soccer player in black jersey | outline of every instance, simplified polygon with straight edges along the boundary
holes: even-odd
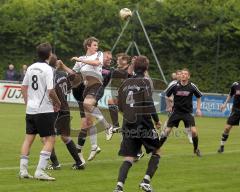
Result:
[[[122,80],[123,80],[129,77],[128,68],[129,70],[129,62],[130,58],[127,54],[123,53],[120,53],[116,55],[117,61],[117,68],[112,71],[111,76],[112,81],[111,83],[113,87],[117,87],[121,84]],[[116,94],[112,94],[112,98],[108,99],[108,105],[109,111],[113,126],[113,131],[116,132],[119,130],[120,124],[119,126],[118,114],[119,110],[118,109],[118,98]]]
[[[221,142],[220,146],[218,150],[219,153],[223,153],[224,151],[224,145],[228,138],[230,132],[233,126],[235,126],[239,125],[240,117],[240,83],[238,82],[234,82],[231,87],[229,95],[227,97],[225,102],[220,108],[221,111],[224,111],[227,105],[227,104],[233,96],[233,104],[231,113],[227,120],[224,130],[224,131],[222,135]]]
[[[140,184],[140,188],[145,191],[152,192],[152,189],[150,185],[150,181],[154,174],[157,169],[159,163],[160,157],[160,144],[158,135],[154,127],[152,120],[153,119],[157,128],[160,128],[160,124],[159,120],[153,101],[152,96],[152,92],[150,83],[148,79],[144,78],[144,74],[148,67],[149,63],[148,59],[144,56],[138,56],[134,62],[134,71],[136,75],[131,78],[125,80],[120,87],[118,91],[119,99],[118,103],[120,112],[123,112],[123,119],[122,132],[123,138],[120,149],[119,155],[124,157],[124,160],[121,166],[119,171],[118,180],[116,188],[114,192],[123,192],[123,186],[127,177],[128,172],[132,165],[137,155],[140,150],[142,145],[145,147],[147,153],[152,153],[145,176]]]
[[[162,146],[164,142],[165,142],[173,127],[178,127],[180,121],[182,120],[184,123],[185,127],[189,127],[191,128],[193,144],[194,148],[194,152],[197,156],[201,156],[200,150],[198,148],[198,137],[197,130],[195,124],[195,120],[192,114],[193,112],[192,99],[193,95],[195,95],[197,99],[197,106],[196,115],[201,116],[201,109],[200,111],[201,103],[201,98],[202,94],[199,90],[196,85],[189,81],[190,77],[190,73],[188,69],[186,69],[186,68],[182,70],[181,76],[181,80],[170,86],[165,90],[166,94],[167,97],[171,97],[172,94],[174,97],[174,104],[172,108],[169,110],[172,110],[172,113],[169,118],[167,123],[167,127],[162,131],[160,139],[161,146]]]
[[[55,72],[54,80],[56,93],[61,103],[61,106],[59,111],[58,112],[57,118],[55,123],[55,127],[57,130],[57,134],[61,135],[61,140],[65,143],[68,150],[75,162],[72,167],[74,169],[83,169],[84,167],[83,163],[80,159],[78,155],[77,149],[75,144],[70,136],[70,111],[69,106],[67,100],[67,95],[70,91],[72,87],[72,86],[76,86],[78,84],[82,81],[80,76],[79,80],[78,78],[76,77],[81,75],[73,74],[69,76],[63,71],[57,69]],[[53,163],[48,166],[48,169],[59,169],[60,167],[55,151],[54,147],[53,149],[50,158],[51,162]],[[55,68],[59,67],[57,66],[63,61],[57,60],[57,56],[53,54],[50,60],[49,65]]]
[[[172,73],[172,81],[169,83],[167,88],[171,86],[181,80],[181,70],[176,70],[176,72]],[[173,103],[173,95],[170,97],[166,97],[166,101],[167,107],[166,105],[166,110],[169,114],[167,115],[170,115],[172,111]],[[185,127],[185,132],[187,135],[188,139],[191,144],[193,143],[192,139],[192,135],[191,130],[189,127]],[[167,119],[164,124],[164,129],[167,125],[167,123],[168,119]]]

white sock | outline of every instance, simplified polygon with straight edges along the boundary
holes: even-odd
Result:
[[[89,129],[89,133],[90,141],[92,146],[92,150],[94,146],[95,147],[94,150],[96,148],[97,144],[97,129],[95,125],[94,125]]]
[[[123,188],[123,183],[121,182],[117,182],[117,185]]]
[[[187,133],[188,137],[192,137],[192,135],[191,128],[185,128],[185,132]]]
[[[144,178],[146,180],[150,182],[151,178],[149,175],[145,175]]]
[[[83,146],[82,146],[78,144],[76,144],[76,148],[80,150],[82,150]]]
[[[41,171],[46,169],[48,162],[48,161],[50,158],[51,152],[45,151],[41,151],[40,154],[39,162],[37,167],[37,171]]]
[[[20,172],[23,171],[27,171],[28,167],[29,157],[25,155],[21,155],[20,160]]]
[[[96,117],[99,122],[103,125],[105,129],[108,129],[110,126],[111,125],[107,122],[102,113],[99,109],[98,107],[95,107],[92,112],[92,114],[91,112],[92,116]]]
[[[163,129],[167,128],[167,124],[168,120],[167,120],[164,122]]]

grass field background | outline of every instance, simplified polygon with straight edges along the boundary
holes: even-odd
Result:
[[[232,130],[231,134],[225,148],[226,150],[224,154],[216,154],[219,142],[226,119],[220,118],[196,118],[199,132],[199,145],[204,157],[200,158],[193,156],[192,145],[188,141],[183,131],[183,125],[172,134],[163,148],[160,164],[152,183],[155,192],[240,192],[240,131],[238,127]],[[38,192],[42,191],[47,192],[53,191],[62,192],[102,192],[113,191],[115,185],[119,167],[122,159],[117,155],[121,139],[121,135],[114,135],[113,139],[109,142],[105,141],[105,136],[103,132],[98,134],[98,140],[102,151],[93,162],[88,162],[85,170],[79,171],[70,169],[73,162],[63,143],[57,137],[56,150],[59,159],[62,165],[62,169],[57,171],[51,171],[52,176],[56,177],[56,182],[47,182],[32,180],[18,180],[19,164],[19,158],[20,148],[24,138],[25,130],[25,106],[12,104],[0,104],[0,120],[1,124],[0,131],[0,192],[29,192]],[[143,159],[132,167],[130,171],[126,182],[124,191],[129,192],[139,192],[138,185],[144,175],[149,157],[145,155]],[[30,173],[33,174],[39,158],[39,152],[41,149],[41,143],[38,137],[32,147],[30,158]],[[79,127],[79,116],[77,111],[72,111],[73,118],[72,123],[72,127]],[[89,144],[89,140],[87,140],[84,150],[84,156],[86,160],[90,152]],[[165,120],[166,116],[160,114],[161,121]]]

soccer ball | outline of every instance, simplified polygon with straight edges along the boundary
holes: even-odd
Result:
[[[121,19],[126,20],[132,16],[132,11],[131,10],[127,8],[124,8],[120,10],[119,14]]]

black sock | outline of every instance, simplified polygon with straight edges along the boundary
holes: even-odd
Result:
[[[132,165],[132,163],[128,161],[124,161],[121,166],[119,170],[118,182],[120,182],[124,184],[127,177],[128,172]]]
[[[146,173],[146,175],[150,176],[151,179],[154,175],[158,167],[159,162],[160,160],[160,156],[157,154],[153,154],[150,159],[148,163],[148,167]],[[148,179],[144,178],[144,181],[148,183],[149,182],[150,182]]]
[[[81,164],[82,163],[78,155],[78,153],[75,143],[74,144],[73,140],[72,140],[66,144],[66,146],[69,152],[73,158],[75,160],[76,164]]]
[[[196,137],[192,137],[193,142],[194,150],[198,149],[198,136],[194,136]]]
[[[78,136],[78,146],[79,144],[78,153],[82,152],[81,151],[81,150],[85,143],[87,135],[87,130],[85,129],[81,129]]]
[[[160,139],[159,143],[160,141],[160,147],[162,147],[162,146],[165,142],[167,139],[167,137],[165,136],[161,136]]]
[[[59,166],[59,162],[56,155],[55,150],[53,147],[51,154],[50,159],[52,163],[53,164],[57,166],[58,164]]]
[[[221,138],[222,144],[221,144],[222,146],[224,142],[225,143],[227,140],[229,136],[229,134],[224,132],[222,135],[222,140]]]
[[[110,115],[112,122],[113,126],[115,127],[119,127],[118,114],[118,106],[114,104],[109,104],[108,106]]]

